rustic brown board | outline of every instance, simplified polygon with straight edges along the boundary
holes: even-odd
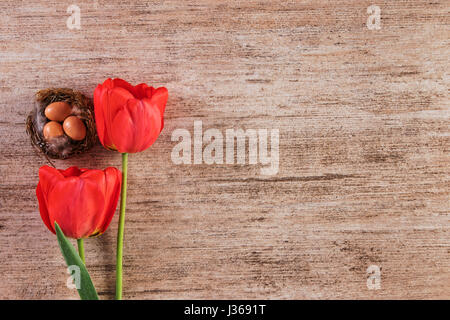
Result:
[[[6,0],[0,1],[0,173],[0,299],[78,299],[76,291],[66,288],[66,268],[54,237],[40,220],[35,196],[38,168],[48,162],[31,147],[25,131],[25,119],[32,106],[35,91],[49,87],[72,87],[92,97],[95,86],[108,77],[121,77],[135,84],[142,82],[168,88],[170,95],[166,112],[165,128],[157,142],[144,153],[131,155],[124,260],[124,297],[128,299],[215,299],[276,298],[287,299],[350,298],[363,299],[450,298],[450,178],[449,41],[450,35],[449,2],[444,0],[352,1],[95,1],[31,1]],[[176,165],[171,160],[173,130],[183,128],[192,132],[195,120],[202,120],[204,129],[280,129],[280,165],[278,175],[262,176],[259,165],[218,164]],[[115,244],[118,214],[104,236],[86,241],[87,264],[102,300],[114,297]],[[74,165],[93,168],[120,166],[120,155],[97,145],[87,154],[54,163],[59,169]],[[67,7],[73,3],[81,8],[81,30],[71,30],[66,27]],[[381,8],[381,30],[369,30],[366,24],[368,6],[375,4]],[[381,289],[371,291],[367,284],[369,265],[377,265],[381,271]]]

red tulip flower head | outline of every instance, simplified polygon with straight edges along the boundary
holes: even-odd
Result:
[[[71,167],[65,170],[59,170],[46,166],[39,168],[39,181],[36,191],[41,217],[48,229],[55,233],[54,225],[56,221],[66,236],[77,239],[99,235],[105,232],[112,219],[116,209],[121,187],[121,173],[118,169],[111,167],[101,170],[78,169],[77,167]]]
[[[163,128],[164,123],[163,118],[164,112],[168,97],[168,93],[167,89],[163,87],[157,88],[150,87],[143,83],[136,86],[133,86],[124,80],[118,79],[107,79],[104,83],[97,86],[94,93],[95,118],[96,122],[98,137],[103,146],[109,149],[118,151],[121,153],[134,153],[142,151],[148,148],[155,142]]]

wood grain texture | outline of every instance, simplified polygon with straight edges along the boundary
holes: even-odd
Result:
[[[444,0],[352,1],[108,1],[70,1],[4,0],[0,2],[0,173],[0,299],[77,299],[77,292],[66,287],[67,273],[54,235],[48,232],[39,216],[35,192],[38,168],[47,161],[32,148],[25,132],[24,120],[31,109],[35,92],[46,87],[71,87],[92,97],[95,86],[108,77],[121,77],[135,84],[142,82],[167,87],[170,95],[166,111],[165,128],[157,142],[145,152],[131,155],[124,260],[124,297],[128,299],[320,299],[450,298],[450,182],[449,35],[449,2]],[[194,120],[202,120],[204,128],[280,129],[280,169],[276,176],[262,176],[257,165],[176,165],[171,162],[172,130],[184,127],[192,132]],[[115,244],[118,214],[102,237],[86,241],[87,265],[102,300],[114,297]],[[88,154],[54,163],[59,169],[74,165],[100,168],[120,165],[120,155],[103,149],[98,143]],[[366,27],[367,7],[374,3],[381,8],[381,30],[371,31]],[[81,8],[81,31],[66,28],[67,8],[72,2]],[[374,264],[381,268],[381,290],[367,290],[367,266]]]

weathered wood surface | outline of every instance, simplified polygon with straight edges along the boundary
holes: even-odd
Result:
[[[449,1],[270,1],[72,1],[81,8],[81,30],[69,30],[66,25],[68,1],[0,1],[0,148],[0,299],[77,299],[77,292],[66,287],[66,269],[53,234],[49,233],[39,217],[35,192],[38,168],[47,161],[31,147],[23,126],[37,90],[48,87],[71,87],[92,96],[95,85],[108,77],[121,77],[135,84],[141,82],[168,87],[170,94],[163,134],[148,151],[130,156],[130,168],[124,268],[125,299],[202,298],[279,298],[283,299],[352,298],[450,298],[450,243],[449,194],[450,186],[449,75]],[[280,129],[280,167],[277,176],[262,176],[257,165],[176,165],[171,162],[172,132],[179,127],[193,131],[193,120],[202,120],[204,128]],[[86,242],[87,264],[102,299],[114,297],[114,253],[118,215],[104,236]],[[97,146],[87,154],[55,163],[60,169],[73,165],[88,167],[120,166],[120,155]],[[367,7],[374,3],[381,8],[381,30],[367,30]],[[366,284],[370,264],[381,267],[381,290],[369,290]]]

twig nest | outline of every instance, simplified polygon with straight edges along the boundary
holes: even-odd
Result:
[[[36,102],[34,108],[29,115],[27,119],[27,131],[31,139],[32,145],[39,149],[47,156],[54,159],[65,159],[75,154],[81,153],[87,150],[93,146],[96,140],[96,133],[93,106],[89,99],[79,92],[66,88],[58,88],[54,89],[44,89],[36,93]]]

